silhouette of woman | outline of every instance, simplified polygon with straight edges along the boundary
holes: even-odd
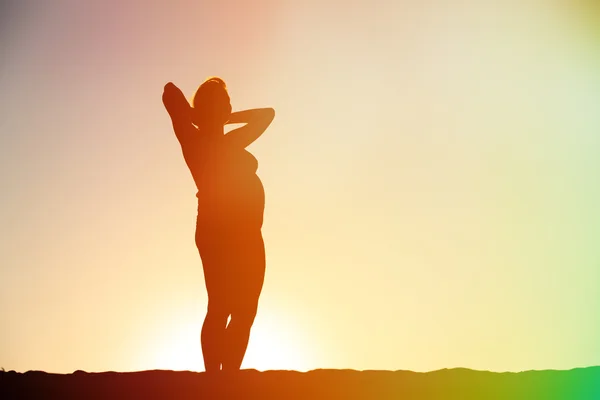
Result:
[[[254,321],[265,275],[265,249],[261,231],[263,220],[265,194],[262,184],[256,173],[259,163],[245,148],[260,136],[272,122],[275,113],[272,107],[233,112],[225,83],[222,79],[214,77],[207,80],[196,90],[192,108],[179,88],[170,82],[165,85],[162,99],[172,121],[174,131],[181,145],[184,158],[197,187],[198,208],[195,239],[201,257],[208,296],[208,307],[201,333],[201,342],[206,372],[220,371],[239,371],[247,347],[251,327]],[[225,134],[223,126],[229,123],[247,123]]]

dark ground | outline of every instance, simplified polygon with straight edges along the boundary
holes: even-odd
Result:
[[[0,372],[0,399],[67,399],[71,398],[92,399],[305,399],[313,400],[326,399],[486,399],[562,399],[571,400],[588,399],[600,400],[600,366],[562,371],[529,371],[518,373],[498,373],[461,369],[447,369],[425,373],[401,371],[316,370],[305,373],[290,371],[268,371],[244,370],[233,376],[208,376],[204,373],[168,371],[159,370],[123,373],[112,372],[92,373],[77,371],[72,374],[55,374],[38,371],[19,373],[12,371]]]

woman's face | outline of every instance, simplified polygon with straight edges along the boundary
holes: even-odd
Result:
[[[194,99],[194,122],[198,125],[224,125],[229,118],[232,109],[228,92],[220,85],[216,83],[210,84],[200,88]]]

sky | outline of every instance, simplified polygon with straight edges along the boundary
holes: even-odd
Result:
[[[243,368],[308,370],[321,368],[429,371],[457,367],[497,371],[564,369],[600,365],[600,156],[600,9],[592,1],[540,0],[489,2],[333,0],[196,1],[145,2],[141,1],[2,1],[0,5],[0,368],[68,373],[74,371],[203,370],[199,334],[207,303],[201,263],[194,242],[197,192],[161,101],[163,85],[172,80],[190,98],[203,79],[217,74],[227,82],[234,110],[273,106],[277,117],[263,136],[248,148],[257,159],[267,198],[263,228],[268,262],[265,283]]]

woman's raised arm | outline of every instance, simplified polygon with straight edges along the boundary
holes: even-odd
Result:
[[[162,100],[165,107],[171,118],[175,134],[180,142],[186,141],[195,132],[195,128],[192,124],[192,112],[191,107],[180,89],[171,82],[170,82],[165,85],[162,97]]]
[[[235,146],[245,148],[257,139],[264,132],[274,119],[275,113],[274,109],[270,108],[259,108],[235,112],[231,113],[227,123],[229,124],[246,123],[246,125],[231,131],[225,135],[226,140],[233,144]]]

